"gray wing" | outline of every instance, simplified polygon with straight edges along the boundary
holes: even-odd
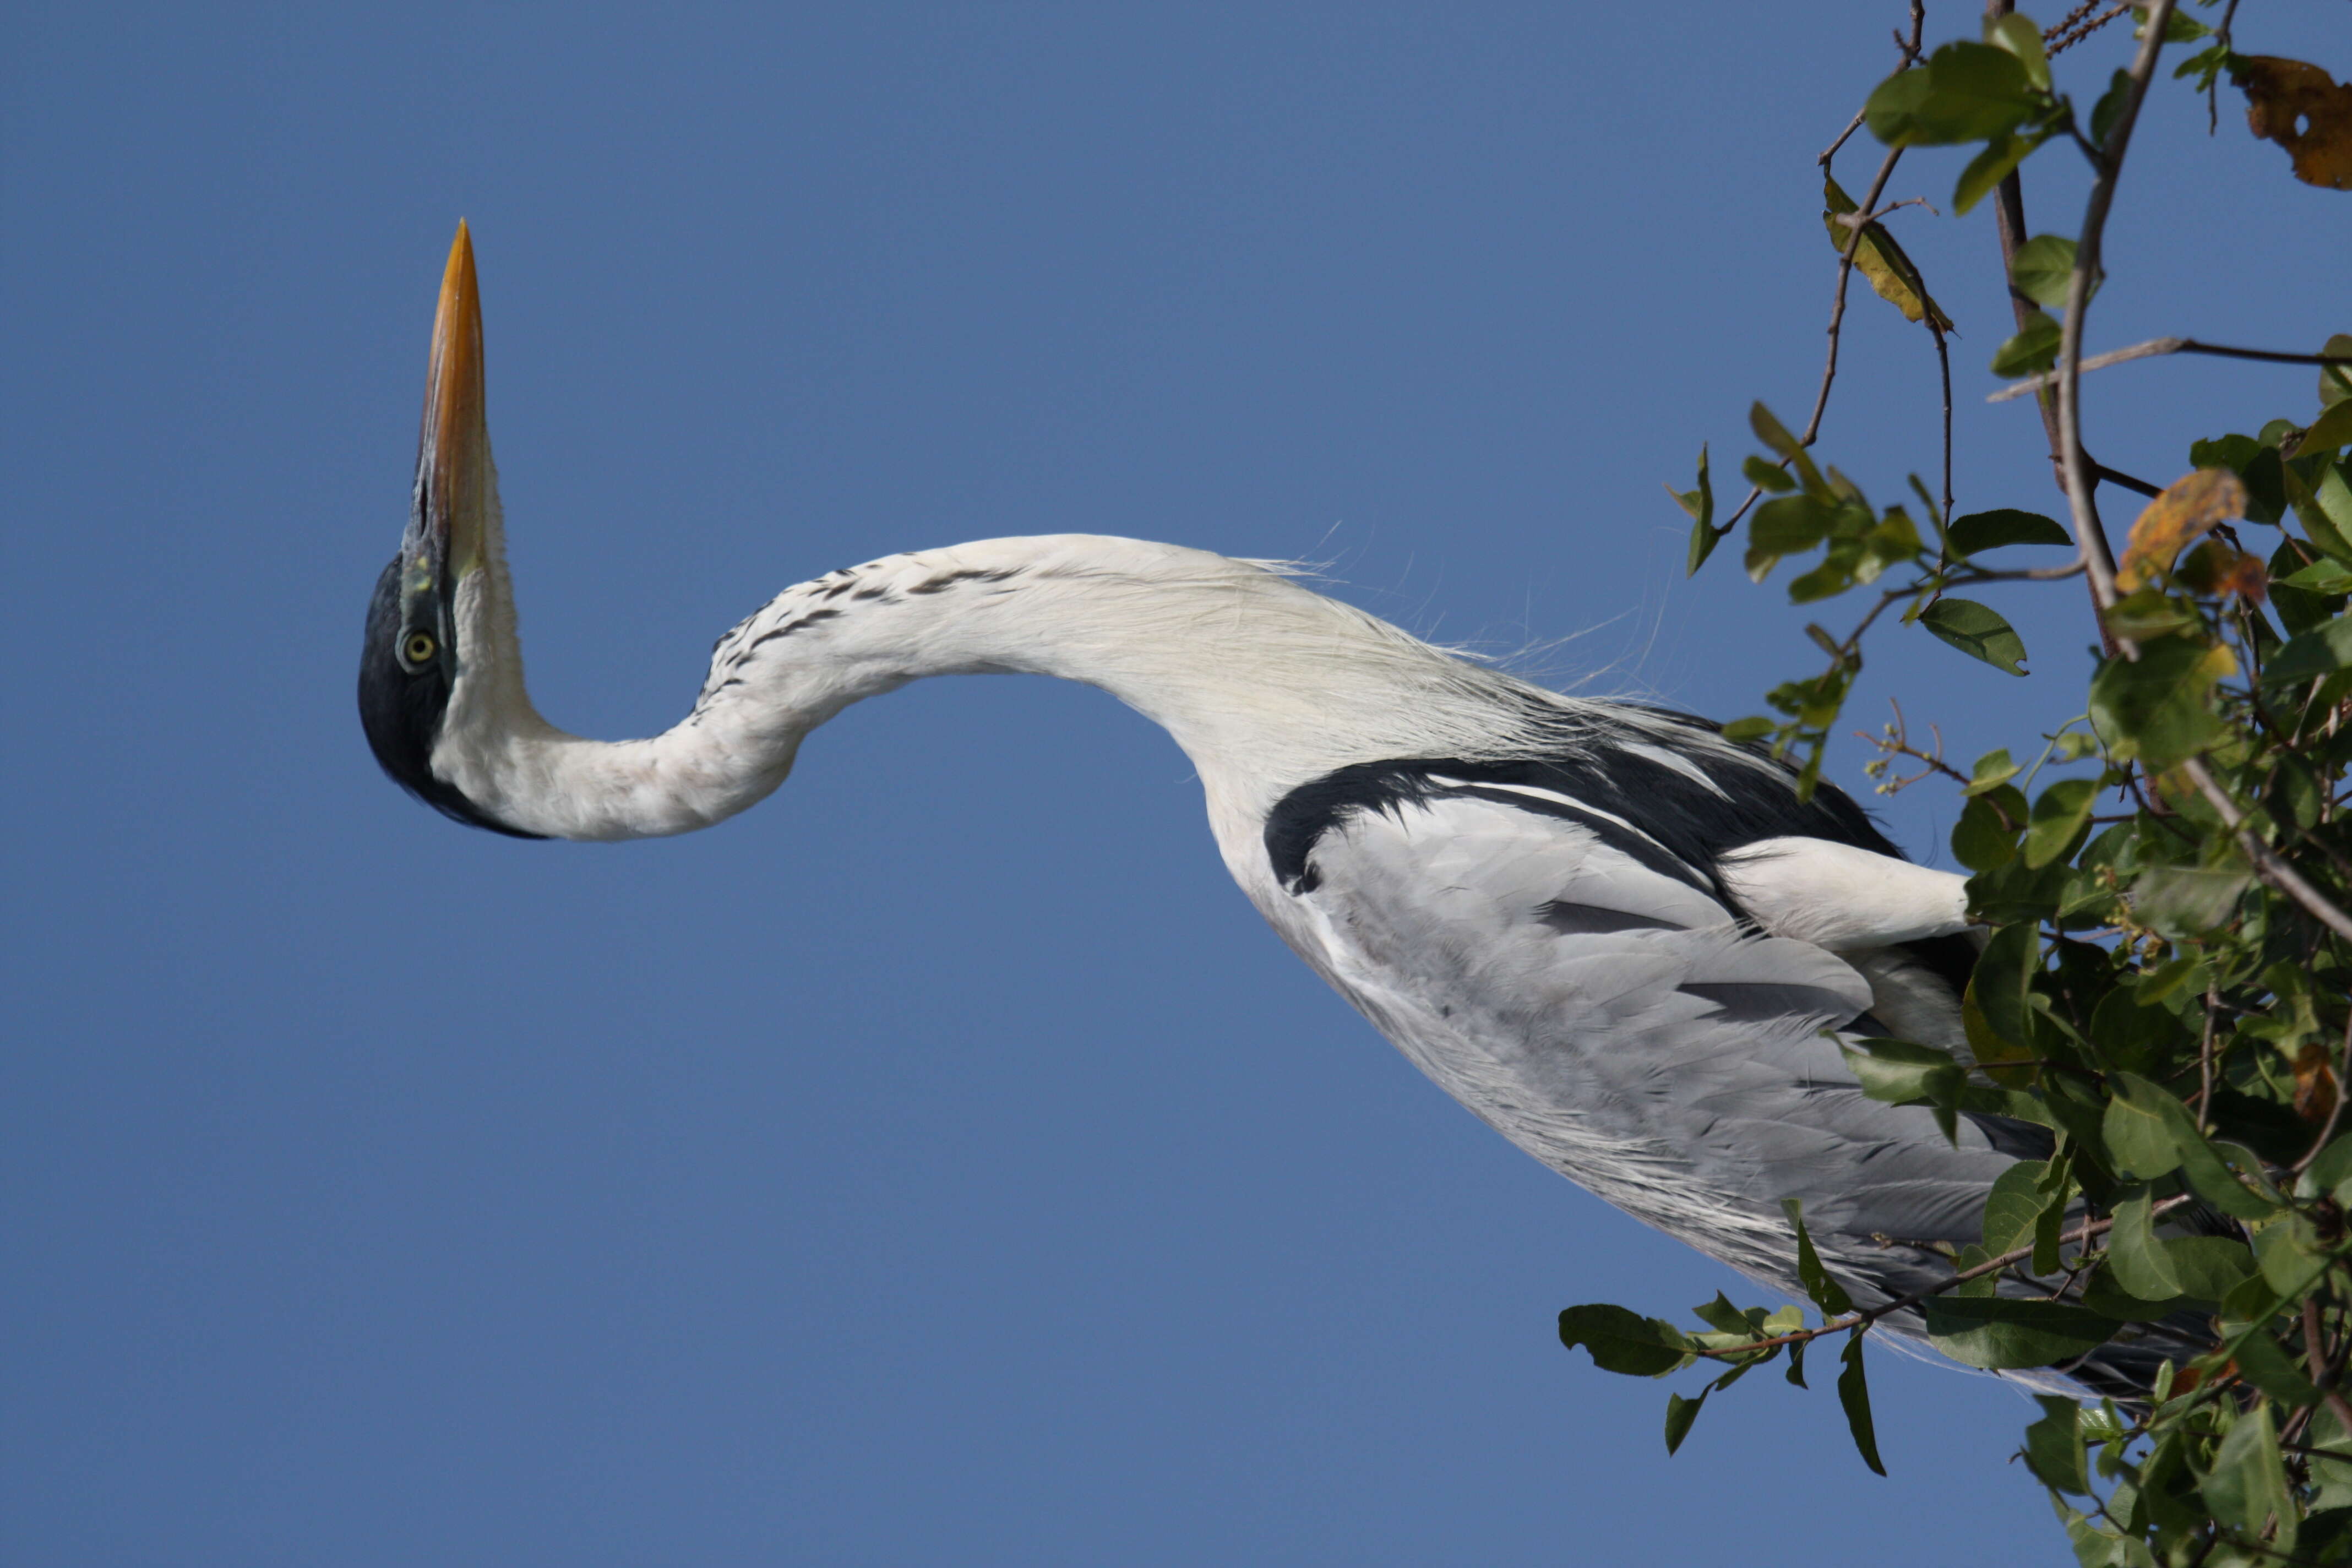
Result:
[[[1622,1208],[1759,1279],[1794,1289],[1793,1241],[1780,1203],[1799,1197],[1823,1252],[1864,1287],[1898,1294],[1945,1276],[1948,1266],[1908,1242],[1973,1243],[1989,1184],[2011,1161],[1965,1123],[1956,1150],[1924,1109],[1894,1108],[1863,1097],[1827,1030],[1849,1026],[1872,1005],[1872,988],[1852,964],[1816,942],[1761,933],[1738,919],[1709,879],[1623,821],[1549,792],[1468,785],[1339,816],[1316,838],[1285,932],[1418,1067],[1521,1148]]]

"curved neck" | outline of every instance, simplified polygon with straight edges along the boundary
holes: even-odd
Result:
[[[527,698],[505,565],[496,553],[459,588],[457,612],[464,662],[433,757],[433,769],[499,821],[548,837],[608,840],[673,834],[708,826],[757,803],[784,780],[802,737],[849,704],[931,674],[1034,673],[1098,686],[1165,727],[1199,769],[1217,821],[1261,814],[1287,789],[1348,763],[1404,756],[1491,757],[1527,734],[1531,712],[1559,713],[1564,700],[1443,653],[1356,609],[1304,589],[1265,566],[1170,545],[1094,535],[996,539],[887,558],[788,589],[719,640],[703,691],[687,718],[657,738],[608,744],[569,736],[541,719]]]

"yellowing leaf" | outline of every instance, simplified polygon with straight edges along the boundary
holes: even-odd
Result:
[[[2352,84],[2338,85],[2324,69],[2305,62],[2273,57],[2251,56],[2238,60],[2233,78],[2249,99],[2248,124],[2255,137],[2274,141],[2291,153],[2294,177],[2309,184],[2352,191]]]
[[[1860,244],[1854,249],[1854,265],[1881,298],[1895,305],[1909,321],[1918,322],[1932,310],[1937,329],[1953,331],[1953,323],[1927,295],[1917,269],[1884,226],[1874,222],[1864,225]],[[1825,180],[1824,225],[1834,248],[1843,256],[1853,238],[1852,229],[1840,218],[1857,210],[1853,202],[1832,177]]]
[[[2181,551],[2220,523],[2243,516],[2247,493],[2238,476],[2224,469],[2200,469],[2174,483],[2149,503],[2131,530],[2129,542],[2116,574],[2116,585],[2126,593],[2137,589],[2156,574],[2168,570]]]

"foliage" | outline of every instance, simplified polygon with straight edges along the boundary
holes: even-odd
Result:
[[[2305,354],[2231,350],[2167,339],[2142,351],[2221,353],[2319,365],[2317,399],[2261,426],[2194,443],[2182,478],[2161,489],[2099,467],[2080,447],[2082,331],[2102,275],[2100,230],[2164,46],[2195,47],[2171,75],[2210,95],[2225,81],[2246,93],[2252,132],[2286,145],[2305,184],[2352,186],[2352,93],[2315,66],[2233,51],[2234,0],[2212,27],[2158,0],[2106,37],[2126,64],[2094,74],[2087,114],[2059,83],[2050,57],[2098,31],[2086,5],[2048,33],[1997,5],[1979,36],[1922,49],[1916,7],[1902,68],[1870,92],[1859,121],[1888,151],[1860,205],[1829,177],[1827,223],[1841,257],[1829,366],[1803,435],[1756,404],[1747,500],[1721,523],[1704,452],[1697,489],[1676,496],[1693,518],[1692,572],[1746,519],[1745,570],[1759,583],[1789,563],[1791,604],[1864,601],[1850,632],[1806,626],[1827,664],[1767,692],[1769,712],[1725,728],[1793,762],[1811,792],[1875,628],[1911,626],[2013,677],[2029,673],[2028,650],[2004,616],[1966,593],[1987,583],[2085,584],[2104,652],[2074,719],[2032,748],[1993,751],[1964,772],[1890,724],[1868,769],[1883,793],[1940,780],[1962,806],[1951,838],[1985,942],[1964,1000],[1965,1050],[1876,1038],[1843,1043],[1858,1083],[1874,1100],[1927,1108],[1949,1137],[1970,1114],[2023,1119],[2051,1131],[2052,1156],[2014,1165],[1988,1195],[1979,1244],[1953,1252],[1951,1278],[1918,1297],[1859,1304],[1818,1258],[1800,1211],[1789,1205],[1801,1282],[1818,1316],[1709,1301],[1694,1330],[1609,1305],[1570,1308],[1559,1333],[1608,1372],[1662,1377],[1705,1362],[1716,1373],[1696,1394],[1670,1395],[1665,1441],[1678,1449],[1709,1397],[1773,1360],[1801,1388],[1808,1343],[1843,1337],[1838,1390],[1864,1462],[1881,1472],[1863,1365],[1872,1331],[1902,1314],[1954,1360],[1994,1370],[2059,1367],[2157,1319],[2203,1325],[2203,1350],[2163,1364],[2139,1400],[2043,1397],[2021,1447],[2085,1565],[2352,1561],[2352,1122],[2343,1106],[2352,1066],[2352,333]],[[2040,148],[2072,147],[2091,164],[2095,186],[2079,235],[2004,236],[2018,328],[1992,357],[1995,374],[2031,381],[2067,500],[2065,522],[2015,505],[1952,515],[1947,320],[1873,206],[1906,147],[1968,148],[1951,205],[1961,214],[1999,195]],[[1836,368],[1836,331],[1852,271],[1933,337],[1946,386],[1942,496],[1916,476],[1903,502],[1882,507],[1812,452]],[[2150,496],[2114,562],[2093,500],[2102,482]]]

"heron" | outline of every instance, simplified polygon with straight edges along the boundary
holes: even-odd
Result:
[[[519,837],[614,841],[693,832],[747,810],[782,784],[806,736],[848,706],[928,676],[1020,672],[1098,687],[1163,727],[1197,770],[1215,844],[1234,880],[1283,941],[1429,1078],[1521,1150],[1614,1205],[1773,1290],[1798,1293],[1797,1248],[1782,1200],[1799,1199],[1822,1258],[1864,1306],[1889,1301],[1948,1279],[1953,1248],[1977,1241],[1990,1186],[2016,1160],[2050,1152],[2043,1129],[1981,1115],[1946,1136],[1929,1110],[1869,1100],[1842,1058],[1840,1037],[1889,1036],[1966,1051],[1959,1002],[1975,955],[1963,877],[1908,862],[1849,796],[1825,782],[1806,795],[1788,764],[1680,711],[1563,695],[1430,645],[1272,564],[1136,539],[1077,534],[993,539],[884,557],[786,588],[719,638],[691,710],[661,735],[611,743],[564,733],[540,716],[527,691],[487,421],[479,289],[469,231],[459,224],[437,300],[410,518],[369,605],[358,692],[365,733],[383,769],[411,794],[462,824]],[[2154,1374],[2148,1349],[2111,1344],[2069,1371],[2084,1385],[2132,1392]],[[1886,1320],[1900,1333],[1923,1331],[1909,1313]]]

